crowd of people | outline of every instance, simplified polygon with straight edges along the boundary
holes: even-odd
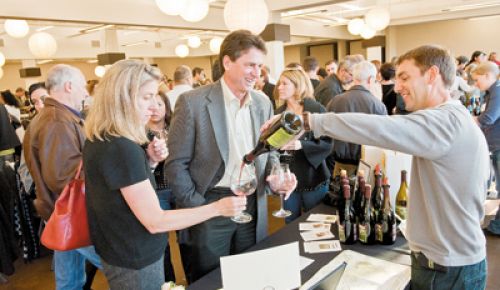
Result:
[[[289,223],[321,202],[342,168],[355,175],[361,158],[361,145],[372,145],[413,155],[412,177],[408,224],[408,239],[412,253],[412,289],[428,289],[432,286],[449,289],[461,284],[466,289],[484,289],[486,281],[486,255],[484,234],[479,224],[484,214],[482,203],[488,191],[498,192],[500,184],[500,101],[499,62],[494,53],[474,52],[470,60],[463,56],[452,58],[446,50],[435,46],[424,46],[414,49],[387,63],[365,60],[362,55],[348,55],[341,61],[328,61],[322,69],[314,57],[306,57],[302,64],[290,63],[274,81],[269,68],[263,65],[266,47],[262,39],[247,30],[231,32],[223,41],[218,59],[213,68],[213,82],[207,79],[204,70],[183,65],[176,68],[171,84],[158,68],[137,60],[122,60],[111,66],[99,82],[86,82],[82,72],[73,66],[61,64],[51,68],[44,82],[31,85],[28,92],[2,92],[0,111],[0,183],[8,192],[1,196],[0,219],[2,238],[0,273],[13,274],[12,262],[17,256],[16,241],[21,234],[14,231],[20,189],[33,200],[32,228],[38,216],[41,229],[51,215],[57,198],[83,161],[89,229],[93,245],[69,251],[54,251],[54,270],[57,289],[89,289],[96,269],[103,270],[111,289],[159,289],[164,282],[176,280],[171,261],[167,232],[177,230],[182,262],[188,283],[192,283],[219,266],[219,257],[243,252],[267,236],[267,176],[272,166],[282,162],[288,163],[295,180],[287,189],[284,207],[293,214],[285,219]],[[245,197],[235,196],[230,189],[231,170],[257,143],[261,129],[269,125],[275,115],[286,111],[302,116],[306,132],[277,151],[260,155],[254,162],[258,185],[255,194]],[[245,210],[253,216],[252,222],[239,224],[227,218]],[[500,212],[487,228],[494,234],[500,234]],[[21,111],[29,114],[30,124],[22,122]],[[17,132],[18,127],[27,129],[23,135]],[[496,179],[496,191],[490,186]]]

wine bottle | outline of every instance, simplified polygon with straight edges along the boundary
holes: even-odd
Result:
[[[407,217],[407,209],[408,191],[408,187],[406,179],[407,175],[407,174],[406,170],[402,170],[401,173],[401,184],[398,192],[396,198],[396,213],[401,219],[405,220]]]
[[[364,244],[373,244],[375,241],[375,219],[371,197],[371,186],[366,184],[364,195],[365,199],[364,212],[358,225],[359,241]]]
[[[377,220],[378,220],[380,211],[382,206],[382,200],[383,196],[382,187],[382,175],[379,164],[377,164],[375,168],[375,181],[373,189],[371,196],[374,212],[376,219]]]
[[[352,244],[356,242],[357,238],[357,232],[355,218],[350,197],[350,185],[343,185],[343,192],[345,205],[340,217],[339,226],[339,239],[341,243],[348,244]]]
[[[263,131],[255,148],[243,157],[243,162],[247,164],[251,163],[260,155],[269,151],[278,149],[285,145],[295,137],[302,129],[302,121],[299,116],[291,112],[286,111],[273,123],[264,131]]]
[[[383,187],[384,197],[384,201],[383,206],[380,212],[379,220],[377,222],[375,227],[376,235],[376,240],[382,244],[386,245],[390,245],[394,243],[396,239],[396,229],[397,229],[395,216],[391,206],[390,199],[390,192],[389,190],[390,186],[388,182],[387,178],[384,178]]]
[[[355,214],[357,221],[359,221],[359,217],[362,212],[364,193],[365,185],[364,172],[365,171],[361,170],[358,173],[358,177],[357,188],[355,191],[353,198],[353,206]]]

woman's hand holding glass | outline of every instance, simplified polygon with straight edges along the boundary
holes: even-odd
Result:
[[[231,217],[236,215],[240,213],[246,209],[246,196],[238,196],[236,197],[226,197],[221,199],[214,203],[217,212],[219,216]]]

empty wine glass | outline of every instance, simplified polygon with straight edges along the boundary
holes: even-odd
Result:
[[[232,171],[230,179],[231,185],[231,189],[234,194],[240,196],[247,196],[253,194],[257,187],[257,181],[254,164],[244,164],[243,162],[241,166],[235,166]],[[232,217],[231,220],[237,223],[247,223],[252,221],[252,216],[244,211]]]
[[[273,216],[280,218],[284,218],[289,216],[292,214],[291,211],[284,209],[284,198],[286,194],[288,189],[292,186],[293,180],[288,164],[284,163],[278,163],[273,165],[271,172],[268,178],[268,181],[271,189],[274,194],[279,195],[280,199],[280,209],[272,213]]]

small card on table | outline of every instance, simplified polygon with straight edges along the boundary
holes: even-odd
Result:
[[[337,220],[337,216],[335,215],[317,214],[310,214],[310,215],[307,219],[307,221],[312,222],[333,223],[335,223]]]
[[[328,241],[320,241],[304,242],[304,251],[307,253],[317,253],[330,252],[341,251],[341,248],[339,240],[332,240]]]
[[[332,225],[328,223],[316,222],[309,222],[305,223],[299,223],[299,230],[302,231],[321,230],[330,230],[331,226]]]
[[[334,236],[331,232],[330,230],[319,230],[321,231],[316,230],[314,231],[309,231],[301,232],[300,234],[304,240],[305,241],[322,240],[334,238]]]

